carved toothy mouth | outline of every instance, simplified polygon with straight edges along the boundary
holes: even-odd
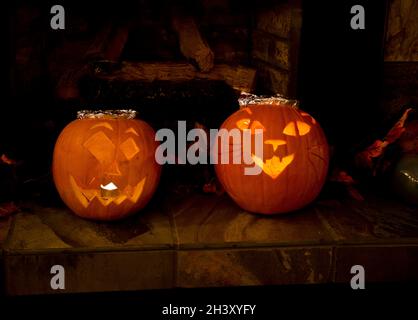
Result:
[[[79,201],[85,208],[89,207],[91,203],[99,201],[104,207],[108,206],[112,203],[119,205],[124,202],[128,201],[132,203],[136,203],[141,196],[146,180],[145,176],[135,187],[127,186],[122,190],[118,189],[116,185],[112,183],[112,188],[107,193],[103,193],[103,189],[110,185],[108,184],[100,188],[94,189],[89,189],[80,187],[75,180],[73,176],[70,175],[69,178],[71,187],[76,197]],[[114,190],[119,192],[113,192]]]
[[[280,157],[276,156],[274,156],[264,162],[263,160],[256,156],[257,155],[252,154],[252,158],[256,164],[258,166],[262,169],[265,174],[269,175],[272,179],[276,179],[287,167],[287,166],[291,164],[294,159],[294,154],[291,154],[284,157],[280,159]]]

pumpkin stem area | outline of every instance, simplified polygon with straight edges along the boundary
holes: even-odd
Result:
[[[81,110],[77,112],[77,119],[134,119],[138,113],[134,110],[130,109],[125,109],[127,110]]]
[[[240,107],[240,108],[244,108],[250,105],[284,105],[298,109],[299,107],[299,101],[285,98],[285,97],[280,95],[272,96],[261,96],[248,93],[242,93],[238,100]]]

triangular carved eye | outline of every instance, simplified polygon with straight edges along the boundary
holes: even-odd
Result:
[[[238,120],[236,124],[237,126],[240,130],[244,130],[249,128],[250,120],[251,119],[245,118],[243,119]]]
[[[300,136],[302,136],[308,134],[310,132],[311,126],[304,122],[298,121],[296,122],[298,131]]]
[[[304,122],[300,121],[296,121],[294,122],[292,121],[287,124],[283,131],[284,134],[290,136],[303,136],[309,133],[311,128],[311,126]]]

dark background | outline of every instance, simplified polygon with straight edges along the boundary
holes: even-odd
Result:
[[[319,119],[331,142],[340,142],[348,146],[362,142],[372,132],[379,130],[383,117],[379,108],[383,78],[383,42],[386,8],[386,1],[326,1],[303,1],[303,23],[300,52],[299,77],[297,84],[297,97],[302,100],[302,107]],[[53,100],[52,91],[54,85],[49,78],[40,78],[31,89],[22,95],[14,79],[10,79],[10,70],[14,56],[13,37],[9,22],[14,18],[11,14],[13,8],[19,5],[19,1],[15,3],[8,3],[2,19],[3,24],[4,54],[2,61],[3,66],[4,94],[3,118],[1,122],[2,136],[8,135],[7,139],[1,139],[1,149],[18,158],[22,156],[13,139],[19,136],[24,139],[33,139],[36,147],[43,147],[36,142],[51,139],[56,132],[41,132],[48,129],[47,119],[63,116],[64,110]],[[80,1],[60,1],[66,9],[66,28],[71,28],[73,12],[97,21],[112,16],[112,19],[122,19],[139,5],[133,1],[111,2],[105,4],[95,1],[84,2]],[[364,5],[366,15],[366,30],[351,30],[350,25],[351,16],[350,7],[356,4]],[[42,28],[49,28],[51,2],[45,1],[41,6],[44,15],[40,21]],[[257,1],[242,3],[243,7],[257,6]],[[55,41],[53,33],[58,31],[50,31],[50,36],[42,41]],[[40,1],[31,1],[39,6]],[[28,144],[22,143],[26,149]],[[53,45],[46,43],[45,47]]]
[[[386,9],[386,1],[303,1],[303,7],[304,13],[300,57],[298,89],[304,108],[321,119],[320,123],[326,130],[331,143],[337,142],[350,148],[357,144],[367,142],[373,134],[377,135],[386,129],[381,126],[384,116],[380,110],[380,100],[383,82],[383,70],[384,32]],[[356,4],[363,5],[365,12],[365,30],[353,30],[350,26],[350,21],[353,16],[350,12],[351,7]]]
[[[208,304],[236,304],[240,305],[247,304],[256,305],[254,316],[248,315],[230,315],[226,316],[197,314],[192,319],[279,319],[305,317],[327,319],[334,319],[343,315],[347,318],[356,319],[382,317],[404,318],[410,316],[413,311],[417,287],[418,284],[392,283],[390,284],[368,284],[366,290],[352,290],[348,284],[320,285],[307,285],[225,288],[191,289],[151,290],[140,292],[108,293],[68,295],[36,296],[6,298],[0,302],[3,312],[7,311],[13,316],[31,316],[35,314],[45,318],[61,319],[64,315],[74,317],[92,316],[109,318],[158,319],[190,319],[186,316],[167,316],[161,314],[162,308],[171,304],[177,306],[190,306],[205,309]]]
[[[381,107],[383,84],[383,42],[386,1],[318,1],[304,0],[303,5],[303,23],[299,70],[298,93],[303,108],[319,119],[330,141],[349,153],[355,147],[369,143],[387,129]],[[330,286],[320,287],[264,288],[212,289],[188,291],[153,292],[138,294],[116,294],[70,297],[39,297],[32,301],[32,297],[13,300],[19,305],[39,305],[46,308],[53,304],[65,310],[71,309],[74,303],[82,304],[88,301],[86,308],[100,308],[114,304],[118,307],[127,304],[138,306],[135,318],[140,319],[143,312],[155,313],[163,303],[176,303],[175,297],[184,297],[183,302],[210,303],[209,297],[218,296],[217,303],[264,303],[263,316],[270,312],[277,315],[283,306],[294,307],[294,314],[304,309],[307,300],[310,308],[322,314],[328,314],[333,312],[329,306],[330,300],[342,307],[339,312],[353,311],[360,316],[360,305],[371,305],[364,293],[354,292],[343,284],[343,287]],[[9,24],[13,7],[18,3],[5,3],[1,15],[3,45],[1,63],[3,85],[0,121],[0,153],[6,153],[15,159],[32,159],[22,175],[39,176],[49,171],[53,145],[63,123],[75,115],[68,114],[56,104],[51,94],[51,84],[48,79],[39,79],[38,85],[25,95],[16,97],[13,79],[9,78],[14,53],[13,38]],[[366,13],[366,30],[351,30],[350,25],[350,7],[356,4],[364,5]],[[60,1],[66,9],[72,6],[76,10],[86,7],[85,14],[98,18],[92,5],[100,2]],[[384,292],[401,292],[412,289],[411,296],[416,296],[416,287],[389,285]],[[117,4],[109,4],[100,16],[106,16],[114,8],[119,9],[122,2],[118,0]],[[336,291],[341,295],[325,295],[323,302],[318,300],[323,292]],[[48,13],[52,3],[46,1],[43,6]],[[384,308],[383,299],[374,307]],[[374,286],[374,293],[379,292],[382,287]],[[49,18],[42,21],[49,29]],[[347,301],[354,298],[353,305]],[[279,297],[288,297],[283,302]],[[69,8],[67,16],[72,14]],[[69,17],[66,23],[72,23]],[[384,294],[378,298],[387,298]],[[302,289],[304,293],[300,302]],[[297,303],[288,304],[290,300]]]
[[[383,43],[387,1],[304,1],[302,3],[303,14],[297,86],[297,98],[301,100],[301,108],[312,114],[321,124],[331,145],[337,147],[336,157],[342,162],[351,157],[354,151],[384,134],[392,123],[384,123],[385,116],[381,108],[381,101],[383,78]],[[13,73],[16,45],[16,30],[11,27],[16,18],[13,14],[22,2],[6,3],[2,16],[4,45],[2,58],[4,90],[0,121],[0,154],[4,153],[21,163],[19,174],[24,181],[33,179],[51,187],[50,167],[54,143],[59,133],[66,124],[75,118],[75,112],[79,107],[79,103],[57,101],[53,93],[56,83],[44,73],[34,82],[27,84],[18,82]],[[177,88],[177,92],[187,92],[176,99],[159,100],[145,108],[145,120],[150,121],[167,118],[172,120],[187,119],[214,118],[210,126],[217,127],[237,107],[233,93],[221,85],[216,84],[202,89],[187,85]],[[141,1],[112,1],[105,3],[98,1],[60,1],[66,11],[66,33],[79,27],[73,17],[83,18],[95,25],[109,19],[122,21],[141,8]],[[39,36],[40,48],[48,49],[60,41],[59,32],[51,30],[49,24],[51,15],[49,11],[54,2],[28,1],[41,12],[33,36]],[[350,8],[356,4],[364,5],[365,10],[366,30],[352,30],[350,26],[351,15]],[[151,11],[158,13],[155,19],[163,19],[167,15],[165,8],[170,5],[170,0],[151,2]],[[237,10],[250,10],[259,4],[255,1],[248,1],[236,6]],[[38,62],[40,68],[47,68],[47,56],[40,52]],[[198,7],[194,1],[182,1],[183,5],[198,11]],[[202,90],[209,91],[208,98],[202,99],[199,95]],[[200,108],[195,108],[197,100]],[[81,108],[90,108],[88,104]]]

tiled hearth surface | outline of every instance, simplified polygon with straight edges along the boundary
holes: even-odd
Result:
[[[163,201],[155,200],[142,212],[126,220],[113,223],[100,223],[84,220],[72,214],[68,209],[42,207],[31,204],[23,205],[22,211],[7,220],[0,220],[0,244],[3,250],[3,267],[6,293],[12,295],[63,292],[52,290],[50,286],[51,275],[50,270],[53,265],[62,265],[65,269],[65,292],[89,292],[150,289],[155,288],[237,286],[345,282],[349,283],[352,276],[350,270],[353,265],[363,265],[366,271],[366,281],[418,281],[418,208],[405,206],[394,200],[371,197],[361,203],[351,200],[322,200],[296,213],[270,217],[251,214],[240,209],[226,196],[195,194],[181,197],[177,196]]]

